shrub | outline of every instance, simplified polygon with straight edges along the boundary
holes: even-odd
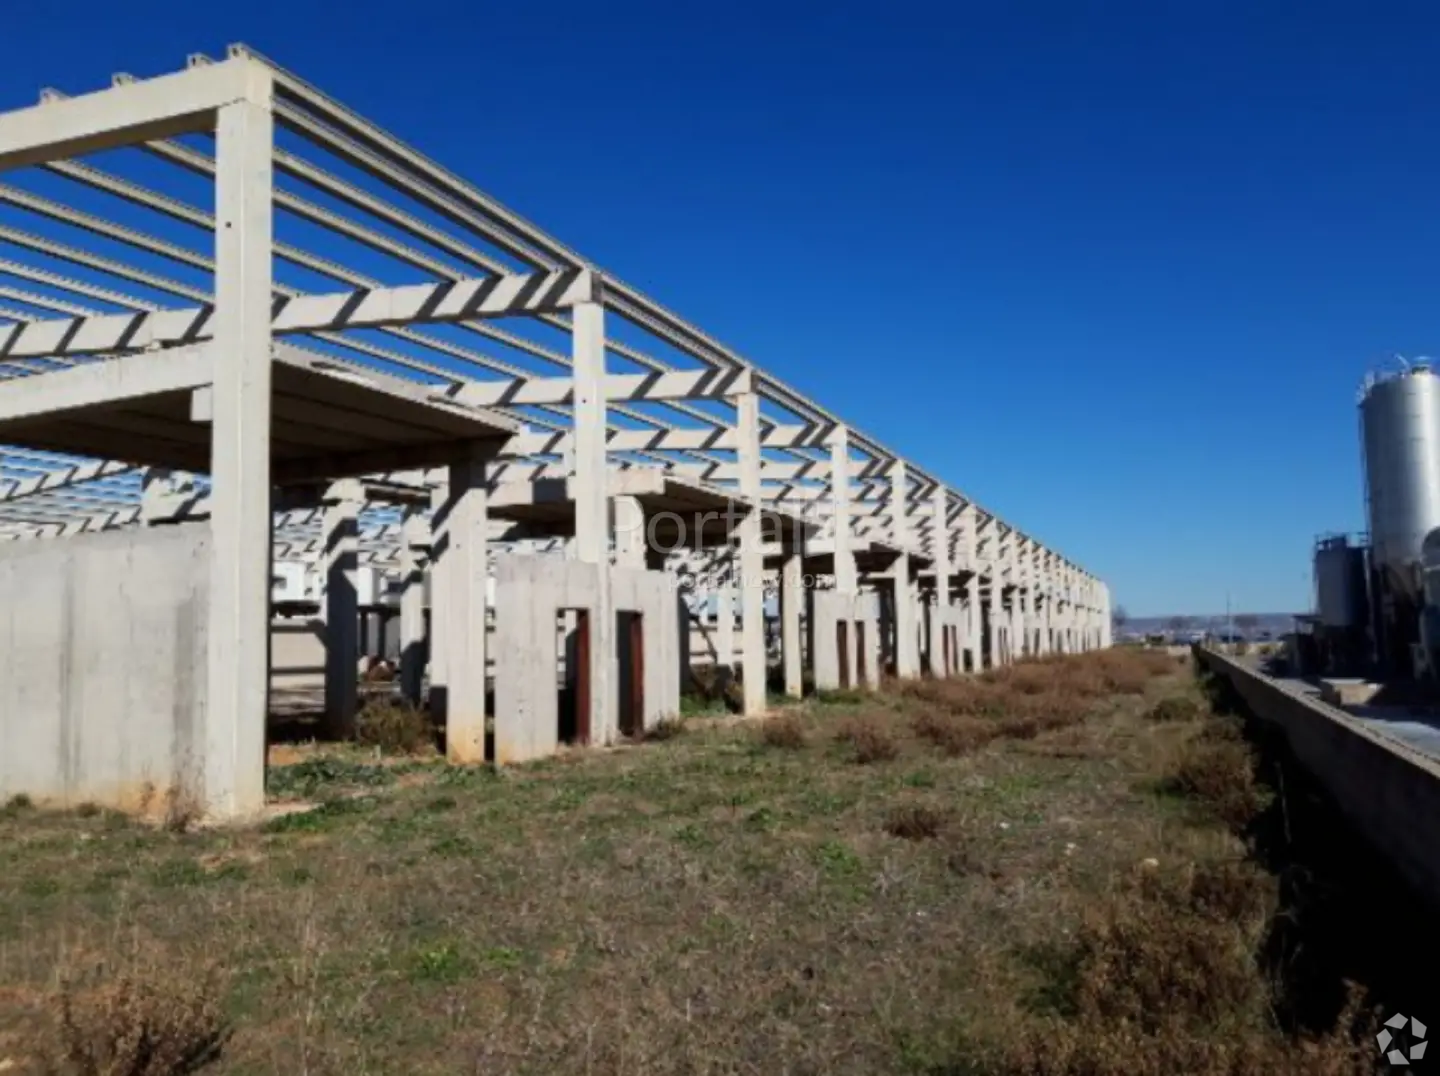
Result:
[[[804,725],[795,714],[783,714],[763,720],[759,727],[759,739],[765,746],[782,749],[795,750],[805,748],[807,741]]]
[[[910,805],[892,810],[884,823],[884,828],[887,833],[898,838],[915,841],[933,839],[939,836],[945,821],[944,815],[934,809],[921,805]]]
[[[969,717],[946,717],[933,711],[926,711],[916,716],[912,721],[912,729],[918,737],[933,744],[947,755],[954,757],[974,752],[1002,734],[1003,723]]]
[[[1176,791],[1199,800],[1225,824],[1236,831],[1242,830],[1265,808],[1266,798],[1255,777],[1252,753],[1243,740],[1208,731],[1186,743],[1170,773],[1170,783]]]
[[[892,760],[898,756],[898,747],[892,735],[874,717],[854,719],[846,724],[837,735],[837,739],[849,745],[852,751],[854,761],[859,764],[868,764]]]
[[[362,745],[379,749],[382,753],[408,755],[420,754],[435,749],[437,733],[429,712],[406,703],[389,700],[371,700],[357,716],[355,735],[356,741]]]
[[[1088,715],[1091,709],[1091,702],[1082,695],[1056,690],[1040,695],[1023,697],[1013,708],[1014,717],[1031,719],[1041,733],[1081,723]]]
[[[80,976],[63,978],[53,999],[50,1026],[35,1049],[43,1072],[56,1076],[182,1076],[199,1071],[219,1058],[231,1032],[223,1016],[219,975],[212,967],[198,971],[156,963],[152,966],[118,971],[103,964]]]
[[[1040,725],[1034,717],[1017,716],[1003,719],[997,732],[1001,738],[1026,740],[1035,738],[1040,733]]]
[[[26,793],[17,793],[9,798],[0,809],[0,817],[10,817],[25,812],[33,807],[33,799]]]

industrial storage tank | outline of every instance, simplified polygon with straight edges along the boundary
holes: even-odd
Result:
[[[1392,672],[1409,673],[1411,644],[1419,642],[1419,619],[1423,603],[1420,563],[1424,540],[1440,523],[1440,377],[1428,365],[1418,364],[1394,373],[1371,377],[1365,387],[1360,404],[1372,570],[1379,593],[1381,644]]]
[[[1362,628],[1367,622],[1367,602],[1365,572],[1365,550],[1363,545],[1351,543],[1346,535],[1323,537],[1317,542],[1314,553],[1314,576],[1316,588],[1316,614],[1318,623],[1331,628]]]

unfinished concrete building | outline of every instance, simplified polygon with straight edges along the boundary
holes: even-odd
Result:
[[[452,760],[510,762],[547,754],[562,737],[557,697],[568,685],[574,717],[568,738],[601,744],[641,732],[676,709],[686,680],[700,664],[733,673],[751,715],[774,693],[875,684],[881,676],[954,675],[1021,657],[1109,645],[1108,594],[1102,582],[568,248],[446,169],[245,46],[218,60],[196,55],[177,73],[40,93],[38,103],[0,114],[0,531],[0,795],[145,808],[181,792],[218,818],[247,818],[263,807],[267,727],[276,696],[313,677],[329,735],[345,736],[356,718],[361,652],[374,648],[365,614],[386,604],[401,693],[439,714]],[[315,623],[279,621],[292,584],[321,607]]]

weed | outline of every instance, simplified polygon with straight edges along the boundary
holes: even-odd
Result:
[[[267,833],[283,833],[316,831],[328,828],[334,820],[372,810],[378,802],[372,797],[348,797],[325,801],[314,809],[286,814],[269,820],[260,828]]]
[[[863,861],[846,843],[836,840],[827,840],[817,847],[815,854],[816,862],[827,875],[837,879],[851,879],[863,870]]]
[[[395,778],[394,768],[353,762],[336,757],[320,756],[291,765],[271,767],[267,773],[267,795],[276,798],[314,799],[323,791],[332,791],[339,787],[379,787],[392,783]]]
[[[521,967],[524,961],[524,954],[518,949],[507,947],[495,947],[486,950],[482,955],[484,962],[495,968],[506,969],[513,969]]]
[[[448,858],[460,858],[475,855],[477,850],[475,844],[467,836],[456,834],[449,834],[430,844],[429,851],[432,855]]]
[[[424,982],[452,983],[467,977],[474,972],[474,962],[453,944],[447,943],[417,951],[412,957],[410,975],[411,981]]]
[[[204,816],[204,806],[198,793],[193,786],[187,783],[182,783],[174,786],[167,792],[163,828],[172,833],[186,833]]]

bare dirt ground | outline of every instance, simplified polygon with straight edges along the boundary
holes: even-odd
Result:
[[[1252,862],[1239,833],[1266,804],[1243,740],[1214,716],[1183,658],[1114,652],[1024,664],[975,680],[908,684],[873,697],[834,695],[758,724],[694,720],[661,741],[567,757],[503,773],[450,767],[424,756],[396,762],[356,748],[295,752],[269,772],[275,798],[320,803],[248,831],[157,830],[102,811],[40,812],[19,801],[0,809],[0,1070],[165,1076],[181,1073],[1073,1073],[1369,1072],[1374,1043],[1353,1044],[1349,1013],[1303,1035],[1277,1020],[1275,979],[1260,950],[1277,911],[1275,880]]]

